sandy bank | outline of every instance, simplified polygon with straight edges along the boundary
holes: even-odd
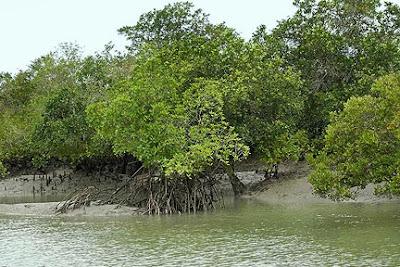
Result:
[[[282,166],[280,175],[278,179],[261,180],[261,182],[254,184],[250,184],[250,188],[254,188],[248,194],[243,197],[257,200],[263,202],[275,204],[302,204],[325,203],[334,203],[331,199],[321,197],[313,193],[313,186],[307,181],[311,171],[306,162],[296,163],[292,162]],[[378,196],[374,194],[374,184],[369,184],[365,189],[357,191],[356,199],[344,200],[342,202],[372,203],[383,202],[400,202],[400,197],[396,197]],[[250,173],[241,178],[245,181],[251,180],[251,173]],[[253,176],[257,177],[257,175],[253,171]]]

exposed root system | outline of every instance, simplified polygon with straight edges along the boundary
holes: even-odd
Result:
[[[174,179],[151,177],[150,179],[146,179],[141,181],[138,179],[134,186],[138,191],[142,191],[144,196],[148,196],[136,204],[145,209],[145,213],[152,214],[166,214],[190,212],[205,211],[215,208],[216,202],[223,206],[222,193],[217,189],[216,180],[213,178],[205,177],[201,178],[183,179],[178,178]]]
[[[97,198],[100,192],[99,190],[92,186],[88,186],[90,187],[87,187],[82,190],[76,190],[67,196],[64,200],[59,203],[58,204],[55,209],[57,213],[65,213],[69,210],[72,210],[77,209],[83,206],[89,206],[91,202],[92,201]]]
[[[156,176],[148,174],[137,175],[138,171],[120,187],[115,190],[99,190],[93,187],[88,187],[72,193],[63,201],[58,204],[55,211],[59,213],[64,213],[71,210],[90,205],[94,200],[98,204],[113,204],[135,206],[142,209],[144,214],[163,214],[186,213],[211,210],[215,208],[217,204],[224,206],[222,194],[218,188],[218,183],[216,179],[212,177],[180,178],[169,178]]]

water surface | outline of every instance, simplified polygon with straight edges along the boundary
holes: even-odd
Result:
[[[114,218],[110,217],[43,217],[9,216],[0,215],[0,266],[239,266],[400,266],[400,209],[397,203],[364,204],[350,203],[338,203],[298,205],[274,205],[262,204],[249,201],[234,202],[224,210],[192,215],[127,217]]]

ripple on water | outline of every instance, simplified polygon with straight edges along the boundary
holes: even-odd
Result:
[[[49,218],[14,216],[0,216],[0,266],[176,266],[336,266],[400,266],[400,257],[397,245],[400,241],[399,224],[400,213],[397,207],[385,206],[368,206],[334,205],[292,207],[244,204],[236,208],[206,214],[152,217],[110,218]]]

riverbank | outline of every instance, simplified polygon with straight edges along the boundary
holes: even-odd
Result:
[[[47,174],[37,175],[21,175],[8,178],[0,181],[0,214],[13,215],[46,216],[125,216],[131,215],[139,213],[138,208],[115,204],[111,205],[97,205],[93,201],[90,206],[83,206],[73,210],[69,210],[65,213],[57,213],[56,210],[58,204],[72,192],[79,192],[88,187],[92,187],[99,191],[108,191],[112,192],[121,186],[129,177],[125,175],[109,173],[92,173],[88,175],[82,172],[74,172],[68,168],[59,168]]]
[[[313,186],[308,182],[308,178],[312,171],[308,165],[304,160],[303,162],[291,162],[284,164],[280,167],[280,173],[278,179],[273,179],[263,180],[250,186],[250,190],[248,194],[242,197],[266,203],[275,204],[297,204],[302,205],[322,203],[330,203],[335,202],[328,198],[324,198],[313,193]],[[393,197],[374,195],[374,184],[369,184],[364,190],[358,190],[355,199],[342,200],[341,202],[368,203],[395,202],[400,202],[400,197]]]
[[[89,186],[94,187],[98,190],[114,190],[122,185],[129,177],[125,175],[107,174],[96,174],[86,175],[82,173],[74,173],[69,169],[58,169],[47,175],[23,175],[6,179],[0,181],[0,214],[17,215],[28,215],[49,216],[56,215],[55,211],[58,203],[71,192],[85,188]],[[248,188],[247,192],[242,198],[273,204],[292,204],[303,205],[319,203],[328,203],[333,201],[313,194],[313,187],[307,180],[311,171],[306,162],[295,163],[291,162],[281,165],[278,179],[265,179],[261,166],[256,161],[238,166],[236,175]],[[60,216],[110,216],[139,214],[139,209],[132,207],[113,205],[98,205],[94,203],[89,206],[85,206],[75,210],[70,210]],[[391,198],[373,195],[373,184],[358,193],[356,200],[346,200],[350,202],[369,203],[395,201],[400,202],[400,198]],[[230,191],[230,184],[227,177],[221,177],[221,188],[228,196]],[[44,203],[17,203],[21,200],[32,199],[40,199]],[[10,203],[10,199],[15,201]]]

